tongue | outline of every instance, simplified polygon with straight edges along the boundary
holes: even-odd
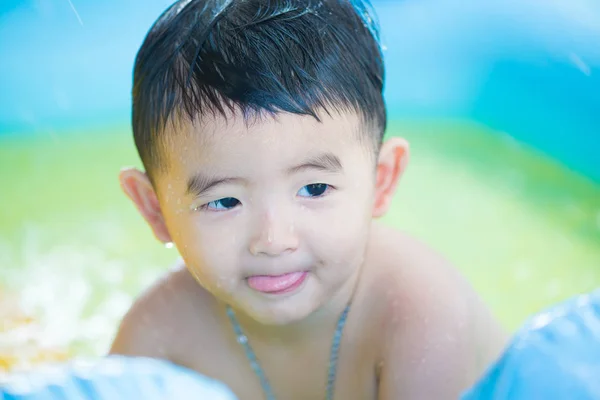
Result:
[[[287,274],[275,276],[264,275],[262,276],[253,276],[248,278],[248,283],[251,288],[258,291],[269,293],[282,291],[291,287],[299,281],[304,276],[305,272],[295,272]]]

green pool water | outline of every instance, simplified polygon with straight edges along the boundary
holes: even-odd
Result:
[[[394,205],[384,222],[409,232],[427,242],[457,265],[490,305],[507,328],[514,330],[528,315],[570,296],[600,286],[600,186],[564,168],[557,163],[517,143],[507,136],[467,122],[455,121],[420,122],[392,121],[388,134],[406,136],[412,144],[412,162],[400,185]],[[128,127],[106,127],[77,132],[61,132],[29,137],[0,137],[0,287],[16,293],[23,308],[35,315],[42,328],[36,341],[69,347],[75,354],[102,354],[107,348],[120,318],[138,292],[172,264],[177,255],[156,242],[144,222],[121,192],[116,178],[121,165],[139,165]],[[0,346],[11,346],[12,337],[0,337]]]

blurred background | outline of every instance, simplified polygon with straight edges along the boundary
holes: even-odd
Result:
[[[402,135],[411,141],[413,157],[386,223],[412,233],[441,252],[464,273],[508,329],[514,330],[531,314],[570,296],[600,287],[600,47],[600,3],[596,0],[484,0],[373,0],[381,25],[387,72],[386,95],[390,116],[388,135]],[[159,245],[120,189],[116,177],[121,166],[140,165],[130,130],[130,94],[134,56],[151,24],[171,2],[166,0],[1,0],[0,5],[0,371],[78,355],[102,355],[107,349],[118,322],[136,294],[172,265],[178,254]]]

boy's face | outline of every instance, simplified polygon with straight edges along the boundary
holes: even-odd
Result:
[[[276,119],[268,118],[247,127],[240,115],[227,119],[204,120],[200,127],[189,126],[186,132],[179,132],[169,137],[168,158],[169,172],[155,177],[156,193],[165,230],[180,252],[188,268],[200,284],[220,299],[263,323],[279,324],[301,319],[322,305],[343,286],[355,277],[363,260],[371,220],[377,207],[377,180],[382,179],[376,172],[380,169],[371,146],[361,136],[359,118],[353,114],[333,118],[325,116],[320,123],[312,118],[280,113]]]

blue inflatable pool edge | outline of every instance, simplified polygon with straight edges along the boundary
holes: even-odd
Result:
[[[110,356],[97,360],[75,360],[67,364],[46,366],[38,369],[32,373],[15,374],[11,376],[7,383],[0,388],[0,400],[160,400],[170,399],[177,400],[198,400],[202,399],[219,400],[237,400],[231,390],[222,383],[171,363],[155,359],[139,357]]]
[[[600,399],[600,289],[588,294],[577,296],[534,316],[517,332],[499,360],[489,368],[484,377],[469,391],[463,396],[461,400],[507,400],[560,399],[595,400]]]

